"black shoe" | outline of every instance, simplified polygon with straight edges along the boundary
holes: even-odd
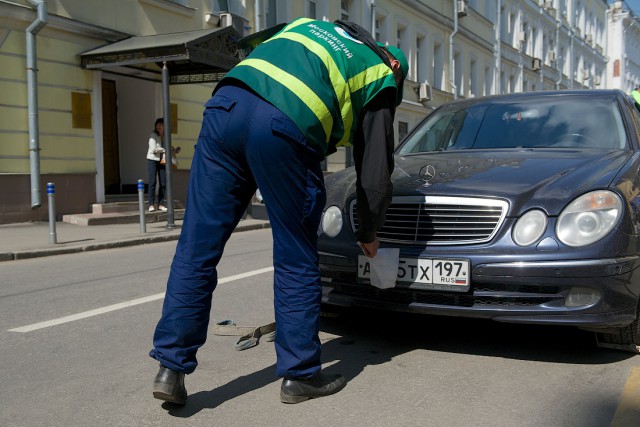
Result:
[[[187,392],[184,383],[184,373],[177,372],[165,367],[161,366],[155,378],[153,390],[153,396],[158,399],[177,404],[182,405],[186,404]]]
[[[346,386],[346,379],[340,374],[327,375],[319,373],[309,379],[284,379],[281,386],[280,398],[283,403],[299,403],[306,400],[330,395],[338,392]]]

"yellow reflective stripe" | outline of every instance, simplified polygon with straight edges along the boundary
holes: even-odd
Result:
[[[297,33],[283,32],[267,41],[282,38],[303,44],[309,50],[318,56],[325,65],[329,73],[329,77],[341,108],[341,115],[343,122],[344,131],[340,143],[348,141],[353,123],[353,115],[351,98],[349,89],[343,76],[333,58],[321,44],[301,34]]]
[[[351,89],[352,93],[375,81],[392,73],[391,69],[385,64],[381,63],[368,68],[358,74],[350,79],[349,80],[349,86]]]
[[[366,69],[350,79],[349,78],[348,85],[352,93],[353,93],[361,89],[367,85],[375,81],[392,73],[391,69],[386,64],[382,63],[373,66]],[[349,134],[346,134],[336,146],[345,146],[350,145],[348,140]]]
[[[322,126],[325,133],[325,140],[328,141],[332,127],[333,119],[328,109],[319,97],[303,82],[293,75],[288,73],[268,62],[260,59],[247,58],[236,66],[249,66],[262,72],[274,79],[280,82],[286,82],[286,87],[306,105],[314,114],[318,119]]]
[[[300,18],[296,20],[287,25],[281,32],[290,30],[296,27],[307,23],[313,21],[313,19],[307,18]]]

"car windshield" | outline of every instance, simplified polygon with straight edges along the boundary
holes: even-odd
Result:
[[[626,135],[618,105],[614,97],[586,99],[583,97],[556,96],[543,99],[525,99],[514,102],[488,100],[482,103],[454,103],[444,106],[433,113],[411,135],[398,150],[398,154],[405,154],[452,150],[467,149],[557,148],[614,150],[626,148]]]

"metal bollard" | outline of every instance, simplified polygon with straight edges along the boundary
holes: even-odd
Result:
[[[55,192],[55,184],[50,181],[47,185],[48,205],[49,227],[49,244],[57,244],[56,227]]]
[[[144,194],[144,183],[142,179],[139,179],[137,188],[138,188],[139,211],[140,213],[140,233],[146,233],[146,221],[145,217]]]

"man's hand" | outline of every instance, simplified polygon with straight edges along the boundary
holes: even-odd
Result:
[[[358,244],[361,248],[363,251],[364,255],[370,258],[374,258],[376,256],[378,248],[379,248],[380,242],[378,238],[375,239],[375,240],[369,243],[366,243],[358,242]]]

